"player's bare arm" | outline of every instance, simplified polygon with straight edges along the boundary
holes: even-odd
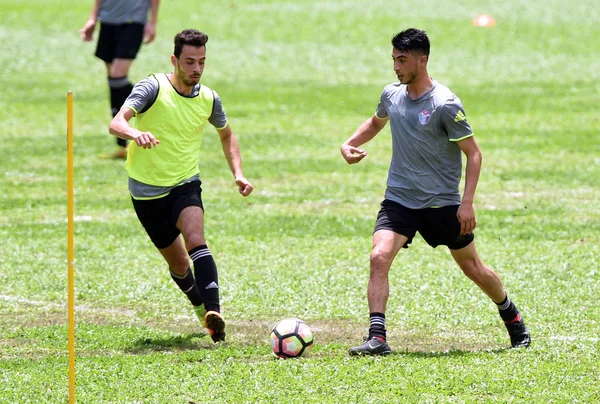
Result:
[[[465,187],[461,204],[458,210],[457,215],[458,219],[461,224],[461,234],[465,235],[472,233],[476,226],[476,220],[473,205],[475,192],[478,182],[480,174],[482,161],[482,155],[478,146],[473,136],[471,136],[456,143],[466,156],[465,183]]]
[[[120,138],[134,141],[139,146],[145,149],[149,149],[158,145],[161,142],[153,136],[151,132],[142,132],[132,127],[129,122],[131,118],[135,115],[134,111],[128,108],[122,108],[116,116],[112,120],[109,126],[109,133]]]
[[[363,122],[349,139],[341,146],[340,150],[343,157],[347,162],[349,164],[355,164],[361,161],[368,154],[365,150],[358,148],[362,145],[366,143],[375,137],[387,123],[388,118],[379,118],[375,115]]]
[[[150,10],[151,10],[149,19],[145,25],[144,30],[144,37],[145,39],[143,43],[148,44],[153,41],[156,35],[156,30],[157,18],[158,14],[159,0],[152,0]]]
[[[242,169],[242,161],[237,138],[228,124],[225,127],[217,130],[221,142],[224,155],[232,173],[234,176],[237,187],[238,186],[240,194],[244,196],[248,196],[254,188],[252,184],[245,178]]]
[[[88,19],[84,25],[79,31],[81,37],[84,42],[88,42],[92,40],[100,7],[103,0],[95,0],[92,10]]]

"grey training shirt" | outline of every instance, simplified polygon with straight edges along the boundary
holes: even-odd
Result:
[[[151,75],[137,83],[133,88],[131,93],[124,103],[122,108],[131,108],[136,114],[144,112],[150,108],[158,96],[159,88],[159,84],[155,77]],[[152,198],[167,194],[173,187],[167,187],[155,186],[142,183],[129,177],[129,191],[134,198]],[[227,124],[227,117],[220,98],[217,93],[213,90],[214,99],[213,110],[208,120],[215,128],[219,129],[224,128]],[[188,97],[192,98],[199,94],[201,84],[196,84]],[[195,180],[199,180],[198,176],[194,176],[183,181],[182,183],[186,183]]]
[[[456,142],[471,136],[472,131],[467,121],[460,99],[445,86],[434,80],[434,85],[427,93],[415,100],[409,99],[406,85],[395,83],[385,86],[376,110],[376,117],[390,119],[393,153],[388,175],[385,198],[412,209],[457,205],[461,200],[459,187],[462,171],[462,153]]]
[[[97,19],[104,23],[113,24],[121,24],[133,22],[144,24],[147,22],[150,5],[150,0],[105,0],[101,3]]]

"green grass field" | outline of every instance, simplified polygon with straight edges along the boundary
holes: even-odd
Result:
[[[586,3],[495,1],[434,2],[366,0],[164,1],[160,10],[157,41],[143,48],[129,75],[134,82],[153,72],[169,71],[173,35],[192,26],[209,33],[208,62],[202,82],[218,91],[241,144],[246,177],[255,184],[255,192],[245,200],[237,193],[213,128],[207,128],[200,162],[208,241],[220,271],[222,305],[228,324],[228,342],[215,346],[196,319],[189,303],[170,279],[166,265],[139,225],[129,199],[123,162],[98,158],[113,149],[114,139],[106,133],[110,117],[104,66],[92,56],[96,45],[82,43],[77,32],[88,16],[93,1],[0,0],[0,63],[4,71],[0,96],[1,186],[0,201],[0,403],[64,403],[68,401],[66,91],[75,92],[75,212],[76,400],[82,403],[459,403],[494,402],[599,403],[600,357],[600,125],[597,105],[600,95],[600,9]],[[371,232],[383,193],[391,151],[389,127],[365,147],[370,156],[358,165],[349,167],[340,156],[339,146],[375,109],[382,87],[395,80],[390,56],[392,35],[410,25],[427,30],[433,43],[428,72],[459,95],[484,155],[484,166],[477,193],[477,245],[484,261],[496,269],[527,321],[534,342],[528,350],[512,350],[495,306],[457,268],[445,248],[430,249],[420,237],[396,259],[390,275],[391,292],[387,315],[388,338],[395,353],[387,357],[350,358],[346,349],[361,342],[369,324],[366,294]],[[269,330],[279,319],[299,316],[313,328],[316,344],[308,358],[280,361],[270,353]],[[470,19],[483,12],[494,16],[498,25],[492,28],[473,27]]]

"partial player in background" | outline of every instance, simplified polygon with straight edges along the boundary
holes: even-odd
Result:
[[[364,344],[350,349],[350,355],[387,355],[392,351],[386,341],[385,313],[389,292],[388,274],[396,254],[403,248],[407,248],[418,231],[430,246],[446,245],[465,275],[481,288],[496,305],[508,331],[512,347],[527,347],[530,343],[530,335],[518,310],[509,298],[497,274],[482,262],[476,250],[473,232],[476,226],[473,202],[481,168],[482,156],[467,120],[460,99],[445,86],[432,79],[427,71],[430,49],[429,38],[424,31],[412,28],[396,34],[392,40],[392,54],[394,69],[399,81],[385,87],[374,115],[365,121],[341,147],[342,156],[350,164],[358,163],[368,155],[359,147],[374,138],[390,120],[392,140],[392,159],[389,170],[385,195],[375,225],[370,263],[370,275],[367,292],[370,314],[370,325],[368,339]],[[462,171],[462,153],[467,157],[464,195],[461,200],[459,189]]]
[[[153,41],[155,37],[159,0],[95,0],[93,8],[88,19],[79,32],[84,42],[92,40],[97,21],[100,21],[100,29],[95,56],[104,61],[107,69],[111,109],[113,117],[117,114],[133,87],[128,77],[130,67],[135,59],[143,41],[147,44]],[[127,155],[127,140],[116,138],[118,149],[108,157],[125,159]]]
[[[242,162],[237,139],[230,127],[218,93],[200,83],[206,60],[207,34],[189,28],[177,34],[174,40],[174,50],[171,60],[174,72],[153,74],[136,84],[123,106],[110,123],[110,133],[122,139],[132,140],[125,166],[129,177],[129,189],[136,214],[153,243],[168,263],[172,279],[187,296],[194,307],[196,314],[209,331],[214,342],[225,340],[225,322],[220,312],[219,285],[216,264],[206,242],[204,230],[204,207],[202,199],[199,166],[203,128],[207,122],[214,126],[220,138],[222,149],[241,195],[248,196],[254,188],[242,173]],[[128,122],[135,117],[135,128]],[[190,268],[190,259],[193,263],[194,275]]]

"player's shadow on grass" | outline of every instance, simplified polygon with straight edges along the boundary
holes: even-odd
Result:
[[[448,357],[463,357],[475,355],[479,355],[483,353],[492,353],[492,354],[505,352],[511,349],[510,347],[498,347],[500,348],[488,349],[453,349],[441,351],[420,351],[398,350],[393,350],[392,355],[404,356],[416,358],[425,358]]]
[[[179,352],[191,350],[210,349],[215,345],[211,343],[209,344],[210,338],[207,339],[208,335],[207,333],[191,333],[189,334],[183,334],[167,338],[140,338],[134,341],[133,346],[126,350],[132,353],[156,352],[171,351],[177,351]]]

